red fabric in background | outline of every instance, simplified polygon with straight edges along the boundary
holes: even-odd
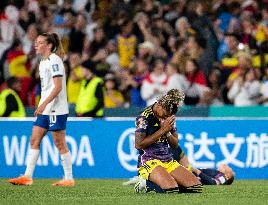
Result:
[[[207,86],[207,84],[206,79],[204,74],[200,69],[196,74],[195,76],[187,74],[186,76],[189,82],[190,81],[192,83],[197,83],[202,85]]]
[[[31,84],[33,80],[31,77],[21,77],[23,78],[19,78],[21,85],[21,89],[19,95],[24,105],[29,105],[28,99],[28,95]]]

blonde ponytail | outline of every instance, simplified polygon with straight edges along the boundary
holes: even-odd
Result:
[[[65,54],[61,41],[58,35],[59,34],[53,33],[51,33],[51,35],[55,40],[55,46],[52,52],[56,53],[58,55],[62,58],[64,58]]]

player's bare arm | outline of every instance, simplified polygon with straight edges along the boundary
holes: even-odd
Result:
[[[166,131],[168,132],[166,134],[169,145],[173,148],[177,148],[178,146],[178,136],[176,132],[172,132],[173,128],[174,128],[175,120],[176,120],[175,115],[173,115],[164,120],[162,120],[161,125],[162,128]]]
[[[162,136],[168,132],[172,129],[173,129],[175,121],[175,117],[173,116],[171,116],[164,120],[162,124],[161,123],[161,128],[153,134],[146,137],[145,138],[146,134],[141,132],[136,132],[135,137],[135,147],[138,149],[144,149],[148,147],[150,145],[154,143]]]
[[[169,145],[173,148],[177,148],[178,146],[178,134],[175,132],[170,132],[167,134],[167,138]]]
[[[144,149],[148,147],[150,145],[154,143],[165,133],[167,132],[163,129],[159,129],[158,131],[151,135],[148,136],[147,137],[145,133],[140,132],[136,132],[135,135],[135,148],[138,149]]]

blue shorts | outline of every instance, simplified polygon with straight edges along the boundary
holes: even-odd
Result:
[[[66,125],[68,114],[64,114],[66,115],[38,115],[37,118],[33,124],[35,125],[33,126],[38,126],[46,129],[50,131],[66,130]]]

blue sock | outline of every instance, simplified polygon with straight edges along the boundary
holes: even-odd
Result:
[[[215,180],[211,177],[207,175],[202,172],[199,174],[200,180],[201,178],[201,183],[207,185],[216,185],[217,184]]]
[[[180,191],[178,187],[167,189],[162,189],[161,187],[154,183],[148,180],[146,180],[147,192],[149,192],[153,191],[157,193],[179,193],[179,191]]]
[[[153,191],[157,193],[165,193],[165,189],[164,191],[161,187],[154,183],[148,180],[146,180],[147,192]]]
[[[202,193],[203,188],[202,184],[197,184],[199,185],[195,185],[188,187],[180,187],[179,189],[181,194],[182,193]]]
[[[180,193],[180,191],[178,187],[174,187],[176,188],[162,189],[166,192],[163,192],[169,194],[172,193]]]

